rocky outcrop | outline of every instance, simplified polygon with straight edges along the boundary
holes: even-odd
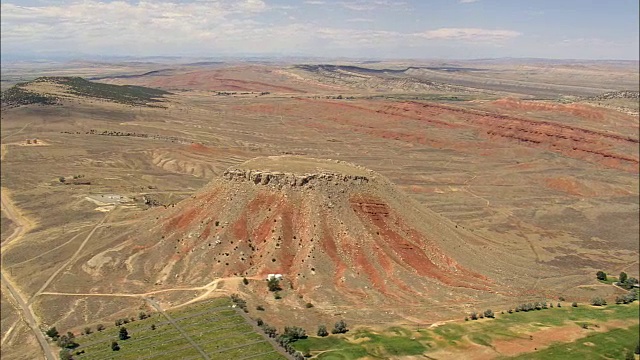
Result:
[[[222,177],[226,180],[240,182],[244,181],[259,185],[267,185],[280,188],[287,186],[290,187],[299,187],[312,186],[327,183],[338,183],[354,185],[360,185],[367,184],[372,178],[361,175],[354,175],[325,172],[299,174],[293,173],[238,169],[233,168],[225,171]]]
[[[587,100],[595,100],[618,99],[640,99],[640,92],[636,91],[622,90],[624,91],[608,92],[601,95],[590,98],[587,98]]]

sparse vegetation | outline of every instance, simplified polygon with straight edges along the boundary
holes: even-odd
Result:
[[[57,103],[57,98],[53,96],[40,94],[21,88],[26,84],[18,84],[2,92],[1,97],[1,102],[3,106],[20,106],[33,104],[48,105],[52,105]]]

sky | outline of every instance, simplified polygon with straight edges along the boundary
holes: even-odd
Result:
[[[0,12],[0,35],[2,56],[43,57],[47,55],[150,56],[218,57],[237,56],[306,56],[330,58],[405,59],[457,59],[502,58],[605,59],[639,60],[639,0],[316,0],[173,0],[151,1],[63,0],[2,0]]]

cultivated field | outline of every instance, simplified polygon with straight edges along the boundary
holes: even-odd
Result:
[[[109,324],[105,330],[78,337],[79,346],[72,351],[76,359],[176,359],[202,358],[202,352],[212,359],[283,359],[284,357],[273,348],[262,335],[257,334],[254,328],[233,308],[230,300],[225,298],[201,302],[182,309],[165,312],[166,316],[155,314],[149,318],[122,325],[128,330],[129,339],[119,340],[119,327]],[[118,342],[119,350],[112,350],[111,345],[113,341]]]

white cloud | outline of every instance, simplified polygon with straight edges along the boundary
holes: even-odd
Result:
[[[366,18],[352,18],[345,21],[349,22],[373,22],[374,20]]]
[[[459,3],[463,3],[464,4],[469,3],[473,3],[478,1],[480,0],[459,0]]]
[[[521,35],[519,32],[510,30],[498,30],[475,28],[441,28],[420,33],[416,35],[426,39],[435,40],[463,41],[486,42],[500,42],[512,39]]]
[[[406,8],[407,3],[403,1],[387,0],[352,0],[350,1],[342,1],[335,3],[338,5],[349,10],[358,11],[368,11],[378,9],[395,9]]]
[[[308,0],[303,3],[310,5],[325,5],[326,3],[325,1],[317,0]]]
[[[217,0],[182,3],[167,1],[160,2],[144,0],[134,3],[120,1],[104,2],[97,0],[74,1],[65,3],[48,3],[43,6],[21,6],[10,3],[0,4],[2,30],[0,34],[3,52],[67,51],[100,54],[156,55],[212,55],[242,53],[306,51],[313,54],[330,53],[333,48],[353,53],[365,48],[383,54],[389,49],[420,47],[443,40],[449,42],[471,42],[500,43],[520,35],[516,31],[467,28],[442,28],[416,33],[406,33],[395,31],[369,31],[325,26],[321,23],[305,23],[287,14],[288,18],[281,23],[267,24],[259,21],[259,15],[269,10],[280,9],[276,6],[271,7],[261,0]],[[365,3],[354,1],[348,3],[378,7],[393,4],[401,8],[405,3],[391,0],[376,0]],[[347,22],[370,22],[372,19],[356,17]],[[321,3],[317,0],[310,0],[306,2]]]

